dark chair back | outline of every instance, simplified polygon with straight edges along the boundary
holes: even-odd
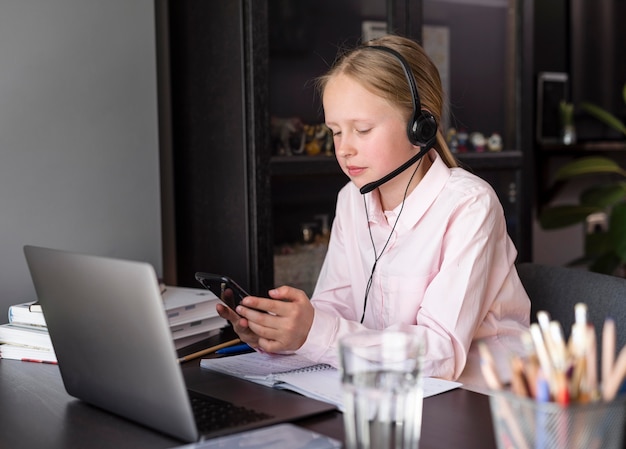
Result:
[[[600,343],[603,323],[607,317],[614,318],[616,326],[616,349],[621,349],[626,343],[626,279],[587,271],[582,269],[527,263],[520,263],[517,268],[521,281],[531,301],[531,321],[536,321],[536,313],[541,310],[547,311],[553,319],[559,321],[563,327],[564,333],[568,338],[575,319],[574,307],[576,303],[582,302],[588,305],[588,322],[595,326],[598,344]]]

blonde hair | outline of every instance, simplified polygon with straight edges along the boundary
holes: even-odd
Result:
[[[394,56],[386,52],[363,49],[367,46],[382,46],[390,48],[401,54],[408,63],[416,81],[422,109],[429,111],[439,123],[444,109],[444,96],[439,73],[436,67],[420,45],[411,39],[393,35],[389,35],[366,42],[361,46],[341,54],[327,73],[315,80],[321,97],[329,80],[339,74],[347,75],[358,82],[373,93],[384,98],[402,110],[407,122],[413,113],[413,102],[411,90],[402,66]],[[446,143],[442,130],[438,128],[434,147],[448,167],[457,167],[458,163]]]

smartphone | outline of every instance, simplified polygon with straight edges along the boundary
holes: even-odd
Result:
[[[247,292],[233,280],[227,276],[209,273],[197,272],[195,275],[196,280],[213,293],[227,306],[234,311],[243,299],[245,296],[252,296]]]

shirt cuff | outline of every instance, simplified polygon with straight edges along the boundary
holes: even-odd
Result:
[[[298,354],[318,363],[327,363],[338,367],[338,360],[337,335],[339,319],[338,317],[327,312],[315,309],[313,322],[305,342],[296,352]]]

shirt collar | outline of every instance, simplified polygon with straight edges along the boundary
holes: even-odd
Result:
[[[432,164],[424,177],[415,188],[407,197],[404,202],[404,208],[402,203],[392,210],[385,213],[382,209],[378,188],[370,194],[365,196],[365,200],[368,213],[369,221],[374,224],[379,223],[385,223],[389,220],[391,227],[402,207],[403,207],[399,220],[398,227],[407,229],[413,227],[421,218],[438,196],[451,174],[451,170],[443,161],[435,150],[431,149],[425,157],[430,157]]]

